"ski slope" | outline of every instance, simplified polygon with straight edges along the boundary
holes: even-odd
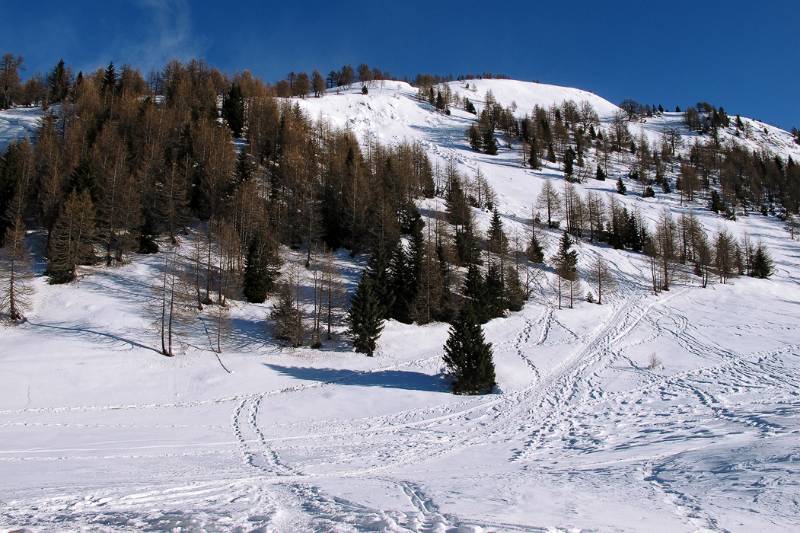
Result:
[[[176,358],[159,356],[146,307],[163,257],[139,256],[123,268],[85,268],[78,283],[52,287],[38,276],[33,310],[25,324],[0,330],[0,528],[41,530],[408,531],[454,532],[519,531],[792,531],[800,528],[800,289],[800,244],[790,241],[778,220],[753,214],[729,222],[707,211],[701,202],[683,206],[673,194],[644,199],[632,193],[619,199],[653,221],[665,207],[677,215],[692,209],[709,232],[721,228],[765,242],[773,255],[777,272],[769,281],[741,278],[702,289],[691,275],[681,279],[666,293],[651,295],[644,257],[583,242],[578,245],[581,270],[596,253],[608,259],[620,286],[602,307],[578,300],[574,309],[557,309],[550,289],[537,294],[522,311],[485,325],[486,337],[494,345],[498,390],[480,398],[451,395],[441,374],[446,325],[409,326],[389,321],[374,359],[351,352],[343,342],[330,343],[322,350],[280,348],[271,340],[265,322],[271,306],[233,302],[231,334],[219,356],[211,351],[206,327],[213,317],[202,315],[193,322]],[[521,166],[519,147],[503,147],[496,158],[470,151],[463,134],[473,117],[457,109],[449,117],[414,99],[416,89],[399,82],[386,82],[363,97],[358,88],[296,101],[311,117],[352,129],[362,140],[417,141],[441,164],[450,159],[471,176],[479,167],[496,192],[507,233],[522,235],[542,183],[564,178],[555,164],[534,172]],[[584,91],[508,80],[480,80],[475,104],[489,88],[503,106],[515,101],[521,114],[533,106],[587,99],[604,121],[616,111],[613,104]],[[780,130],[769,127],[747,142],[788,155],[795,153]],[[364,263],[338,254],[343,280],[352,291]],[[613,194],[614,179],[627,163],[619,159],[608,181],[575,185],[581,190]],[[633,126],[656,138],[678,115],[667,114]],[[550,257],[560,234],[543,231]],[[425,200],[424,209],[443,210],[442,200]],[[474,211],[480,226],[488,227],[489,213]],[[286,250],[287,261],[303,259]]]

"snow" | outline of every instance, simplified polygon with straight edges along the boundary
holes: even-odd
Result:
[[[34,306],[25,325],[0,328],[0,527],[60,530],[473,531],[787,531],[800,529],[800,306],[800,250],[775,218],[752,214],[729,222],[707,211],[701,202],[686,206],[673,194],[647,199],[631,194],[617,198],[652,222],[665,207],[675,215],[693,210],[709,232],[721,228],[765,242],[774,256],[777,271],[770,281],[740,278],[703,289],[688,275],[658,297],[649,292],[644,257],[583,242],[578,245],[582,269],[596,253],[606,258],[619,278],[620,289],[602,306],[577,301],[575,309],[557,310],[550,291],[538,294],[519,312],[484,326],[494,350],[499,390],[481,397],[451,396],[440,370],[447,325],[410,326],[388,322],[374,359],[353,353],[340,343],[330,343],[322,350],[280,348],[270,339],[265,322],[271,306],[233,303],[231,334],[219,358],[211,351],[201,320],[194,321],[176,358],[159,356],[145,307],[162,258],[140,255],[123,268],[85,268],[78,283],[53,287],[37,276]],[[544,180],[563,181],[556,165],[535,172],[521,167],[518,146],[491,157],[470,151],[463,134],[473,117],[457,109],[445,117],[414,98],[416,90],[400,82],[385,82],[361,96],[359,88],[296,101],[311,116],[352,130],[362,139],[419,142],[440,164],[451,157],[466,174],[480,168],[495,190],[507,232],[521,234]],[[480,80],[475,104],[489,87],[503,106],[516,102],[520,112],[569,99],[593,103],[604,122],[615,106],[584,91],[509,80]],[[752,146],[792,155],[786,132],[753,122]],[[663,129],[679,123],[678,115],[668,113],[637,125],[656,141]],[[575,185],[580,190],[613,194],[614,179],[627,162],[612,161],[612,178]],[[351,290],[363,263],[342,253],[336,259]],[[551,253],[558,233],[542,232]],[[490,214],[475,210],[480,227],[487,227]],[[442,200],[426,200],[421,207],[442,210]],[[662,364],[648,368],[653,353]]]
[[[5,151],[7,145],[16,140],[23,138],[31,138],[35,133],[39,126],[40,120],[43,115],[43,110],[39,107],[21,107],[0,111],[0,153]]]

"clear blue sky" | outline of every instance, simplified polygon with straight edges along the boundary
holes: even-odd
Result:
[[[703,100],[787,128],[800,125],[799,85],[800,77],[800,5],[797,0],[659,1],[482,1],[324,1],[278,2],[159,0],[58,0],[0,0],[0,53],[10,51],[26,57],[26,75],[48,69],[61,57],[76,70],[91,70],[112,61],[137,65],[145,72],[171,58],[201,57],[228,73],[246,68],[268,80],[275,80],[289,72],[318,68],[324,72],[345,63],[367,62],[398,75],[419,73],[502,72],[520,79],[532,79],[588,89],[617,103],[626,98],[673,107]]]

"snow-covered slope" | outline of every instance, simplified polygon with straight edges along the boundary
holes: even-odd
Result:
[[[32,107],[28,108],[17,108],[0,111],[0,154],[4,151],[8,144],[20,138],[31,138],[35,133],[39,126],[43,112],[40,107]]]
[[[37,277],[35,305],[25,325],[0,330],[0,526],[55,530],[130,530],[153,529],[307,531],[791,531],[800,528],[800,398],[800,306],[800,250],[774,218],[752,215],[731,222],[708,212],[700,202],[683,206],[675,195],[647,199],[632,194],[619,199],[653,221],[665,207],[676,215],[693,210],[710,232],[722,227],[767,243],[777,268],[772,280],[737,279],[703,289],[689,275],[657,297],[648,290],[647,263],[642,256],[582,242],[578,246],[582,271],[595,254],[607,258],[619,280],[619,290],[602,306],[577,301],[575,309],[558,310],[547,282],[522,311],[486,324],[486,336],[494,344],[499,390],[481,397],[451,396],[439,371],[447,325],[410,326],[388,323],[374,360],[348,351],[344,343],[329,344],[325,350],[282,350],[269,337],[264,323],[271,306],[233,303],[231,335],[219,357],[211,351],[206,329],[213,317],[201,315],[175,359],[159,356],[144,308],[162,257],[138,257],[126,267],[87,269],[78,283],[52,287]],[[495,190],[508,234],[523,236],[535,197],[546,180],[563,181],[556,165],[535,172],[520,166],[520,149],[503,147],[495,158],[470,151],[463,132],[474,117],[457,109],[448,117],[415,99],[416,90],[404,83],[387,82],[364,96],[356,89],[296,101],[313,117],[387,142],[418,141],[441,163],[450,158],[469,176],[479,168]],[[519,111],[568,99],[590,101],[604,119],[616,110],[611,103],[583,91],[507,80],[476,81],[480,97],[488,87],[503,106],[516,102]],[[759,124],[750,143],[787,154],[785,132]],[[680,123],[678,115],[666,114],[637,125],[651,136]],[[361,267],[342,252],[337,261],[351,290]],[[580,191],[612,194],[613,180],[575,185]],[[542,231],[551,255],[559,233]],[[423,207],[442,210],[442,200],[426,200]],[[476,211],[477,222],[486,227],[489,213]],[[626,169],[625,161],[613,161],[613,173]]]

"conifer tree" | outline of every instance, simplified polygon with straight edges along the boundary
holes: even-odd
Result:
[[[376,347],[376,343],[383,329],[383,312],[382,305],[374,291],[374,281],[369,274],[365,272],[360,281],[357,289],[352,299],[348,315],[349,333],[353,338],[353,343],[356,351],[364,353],[371,357]]]
[[[477,151],[481,150],[482,144],[482,139],[478,127],[473,123],[468,130],[468,137],[470,146],[473,150]]]
[[[495,374],[491,344],[486,342],[482,329],[471,313],[467,310],[462,310],[457,319],[451,326],[449,337],[445,344],[443,360],[453,380],[453,392],[457,394],[485,394],[491,392],[495,385]]]
[[[504,280],[504,307],[513,312],[521,311],[525,301],[525,290],[521,281],[517,269],[508,266],[505,271]]]
[[[496,318],[502,316],[505,308],[505,292],[504,273],[498,264],[492,263],[489,267],[486,275],[484,289],[485,299],[482,304],[484,316],[488,319]]]
[[[242,136],[245,118],[244,101],[241,89],[238,83],[233,83],[224,100],[222,106],[222,113],[223,117],[227,122],[234,137],[238,138]]]
[[[547,158],[549,162],[554,163],[558,162],[557,161],[553,145],[552,143],[549,143],[548,146]]]
[[[562,306],[562,281],[569,283],[574,283],[577,279],[577,252],[572,249],[572,242],[569,234],[565,231],[560,242],[559,249],[553,260],[557,277],[558,287],[557,285],[558,294],[559,310]],[[570,300],[570,307],[572,307],[572,294]]]
[[[487,306],[487,293],[485,281],[477,265],[471,264],[468,268],[464,283],[463,295],[467,300],[464,306],[465,309],[469,309],[474,319],[481,323],[488,321],[490,317]]]
[[[544,253],[537,234],[537,231],[533,223],[531,226],[531,238],[527,250],[527,256],[530,261],[534,263],[544,263]]]
[[[242,290],[247,301],[251,303],[263,303],[266,299],[268,292],[271,291],[279,274],[279,258],[263,232],[259,231],[254,236],[249,245],[245,262]]]
[[[625,185],[622,180],[621,176],[617,179],[616,190],[620,195],[625,195],[627,190]]]
[[[487,236],[488,244],[488,249],[491,253],[500,255],[505,252],[507,245],[507,239],[503,230],[503,224],[496,207],[494,207],[491,221]]]
[[[477,112],[475,108],[473,103],[468,99],[470,98],[465,98],[464,104],[465,108],[465,111],[474,115],[478,113]]]
[[[496,155],[498,151],[497,143],[494,136],[494,131],[490,126],[484,129],[482,137],[482,146],[485,153],[489,155]]]
[[[54,226],[49,245],[47,272],[50,278],[50,283],[58,284],[72,281],[75,277],[77,265],[93,260],[94,254],[92,243],[95,229],[94,222],[95,215],[94,208],[88,190],[80,193],[73,192],[69,195]]]
[[[596,179],[599,181],[605,181],[606,177],[605,173],[600,165],[598,163],[596,173]]]
[[[575,153],[571,147],[567,147],[567,148],[564,154],[564,171],[565,177],[569,180],[571,180],[573,176],[573,167],[574,163]]]
[[[532,136],[530,141],[528,163],[531,169],[537,169],[541,168],[541,163],[539,155],[539,148],[538,141],[536,136]]]
[[[30,297],[32,289],[28,282],[31,276],[28,263],[27,252],[25,244],[25,227],[21,216],[16,215],[10,222],[5,233],[4,248],[0,250],[0,315],[5,314],[13,324],[24,320],[24,314],[30,304]]]
[[[278,301],[271,312],[270,317],[274,322],[274,338],[284,341],[292,347],[296,348],[302,345],[305,332],[303,322],[302,316],[296,292],[297,292],[296,280],[294,275],[290,275],[290,278],[280,286],[278,297]]]
[[[763,243],[759,243],[756,247],[751,260],[750,276],[763,279],[769,278],[772,274],[773,270],[773,262],[766,248]]]

